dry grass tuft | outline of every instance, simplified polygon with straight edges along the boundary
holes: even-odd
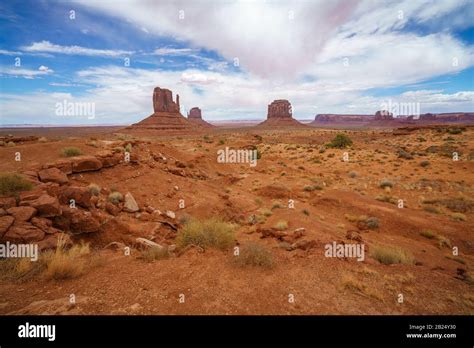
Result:
[[[178,247],[182,248],[193,244],[203,248],[214,247],[223,250],[230,248],[235,244],[235,238],[234,231],[237,225],[225,222],[218,218],[210,218],[212,219],[202,220],[191,219],[177,234],[176,241]]]

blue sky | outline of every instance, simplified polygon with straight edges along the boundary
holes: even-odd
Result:
[[[124,0],[80,1],[6,1],[0,3],[0,124],[130,124],[152,113],[151,95],[154,86],[169,88],[180,95],[183,115],[192,107],[199,106],[207,120],[242,119],[265,119],[267,105],[274,99],[290,99],[296,119],[312,119],[317,113],[374,113],[387,103],[419,103],[421,112],[474,111],[474,1],[442,0],[361,1],[351,0],[329,1],[174,1],[168,0],[152,2]],[[57,105],[64,102],[94,104],[95,116],[58,114]]]

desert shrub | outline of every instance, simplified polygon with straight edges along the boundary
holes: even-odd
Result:
[[[369,229],[376,229],[380,226],[378,218],[374,217],[369,217],[366,221],[365,219],[365,223]]]
[[[275,203],[273,204],[271,209],[273,210],[274,209],[282,208],[281,204],[279,203]]]
[[[320,146],[320,147],[318,151],[320,153],[324,153],[326,151],[326,147],[327,146],[324,145]]]
[[[82,243],[74,246],[66,250],[63,243],[59,240],[56,250],[45,257],[47,266],[46,265],[45,276],[49,279],[57,279],[55,280],[75,278],[83,274],[86,270],[87,262],[83,256],[90,253],[89,245]]]
[[[199,220],[193,219],[188,222],[183,228],[179,230],[176,239],[176,243],[181,248],[192,244],[204,248],[213,247],[224,250],[234,245],[235,243],[234,229],[237,227],[233,224],[225,222],[218,218],[212,218],[205,220]]]
[[[112,192],[108,195],[108,201],[116,205],[123,201],[123,196],[120,192],[116,191]]]
[[[352,171],[349,173],[349,177],[354,178],[356,178],[358,174],[356,173],[358,172]]]
[[[62,149],[62,154],[66,157],[71,157],[78,156],[82,154],[82,151],[79,149],[75,147],[66,147]]]
[[[92,183],[88,186],[89,193],[90,192],[92,195],[97,196],[100,194],[101,189],[99,185]]]
[[[132,150],[132,144],[128,143],[125,147],[125,152],[126,152],[130,153]]]
[[[446,131],[450,134],[455,135],[457,134],[461,134],[463,130],[460,128],[450,128]]]
[[[139,258],[140,258],[148,262],[151,262],[155,260],[161,260],[170,257],[170,253],[167,247],[162,247],[162,248],[155,246],[154,247],[150,247],[143,250],[141,250]]]
[[[326,144],[327,147],[333,148],[337,148],[342,149],[351,146],[353,143],[351,139],[346,135],[342,133],[340,133],[335,136],[330,143]]]
[[[311,215],[310,214],[310,213],[307,209],[303,209],[302,211],[304,215],[305,214],[307,216]]]
[[[362,281],[358,280],[354,275],[348,273],[344,273],[341,278],[341,284],[343,288],[354,292],[362,295],[372,297],[379,300],[383,300],[383,298],[379,292],[373,288],[369,286]],[[372,273],[373,271],[368,270]]]
[[[434,239],[436,236],[437,235],[432,232],[428,230],[425,231],[423,231],[419,234],[423,237],[429,239]]]
[[[40,137],[38,140],[38,142],[43,143],[47,142],[49,140],[45,137]]]
[[[423,209],[424,210],[430,213],[436,214],[440,214],[441,212],[438,208],[431,206],[427,206],[423,207]]]
[[[454,212],[459,212],[463,213],[471,211],[474,207],[474,201],[469,200],[462,197],[460,198],[452,198],[439,201],[439,202],[445,206],[450,210]]]
[[[261,245],[257,243],[252,242],[248,242],[241,247],[238,255],[234,259],[237,265],[242,266],[256,266],[265,268],[269,268],[273,266],[273,260],[272,253],[268,249]]]
[[[282,231],[287,229],[288,227],[288,223],[286,221],[280,220],[282,221],[277,222],[274,227],[277,229]]]
[[[225,140],[224,139],[220,139],[218,143],[220,145],[224,145],[225,144]]]
[[[447,238],[443,236],[437,236],[438,243],[438,247],[440,248],[447,247],[447,248],[451,248],[451,241]]]
[[[399,149],[398,152],[398,156],[399,158],[408,159],[413,159],[413,156],[408,152],[402,149]]]
[[[393,264],[410,264],[414,263],[414,259],[412,255],[405,251],[399,248],[379,245],[374,245],[370,250],[370,256],[381,263],[386,265]]]
[[[316,190],[323,190],[323,187],[319,185],[308,185],[304,187],[304,191],[310,192]]]
[[[421,168],[422,167],[426,167],[430,165],[430,162],[426,160],[422,161],[420,163]]]
[[[379,183],[379,187],[382,188],[390,187],[391,188],[393,187],[393,183],[389,180],[388,179],[384,179]]]
[[[451,216],[452,219],[456,221],[466,221],[467,219],[466,215],[461,213],[452,213]]]
[[[0,195],[14,196],[20,193],[18,192],[31,190],[33,188],[33,184],[25,179],[22,175],[14,173],[0,173]]]
[[[396,204],[398,203],[396,199],[393,197],[384,195],[380,195],[375,198],[375,199],[379,201],[388,203],[397,205]]]
[[[263,209],[262,212],[263,215],[267,217],[268,217],[272,216],[273,212],[271,210],[267,209]]]

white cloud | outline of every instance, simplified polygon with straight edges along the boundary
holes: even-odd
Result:
[[[63,46],[52,43],[48,41],[42,41],[40,42],[35,42],[29,46],[25,46],[20,49],[29,52],[38,52],[55,53],[71,55],[96,56],[114,57],[121,56],[129,55],[134,53],[130,51],[116,50],[111,50],[97,49],[87,48],[79,46]]]
[[[156,49],[153,51],[153,55],[163,56],[170,55],[176,55],[174,56],[181,55],[187,55],[193,52],[194,50],[190,48],[175,48],[163,47],[165,48],[160,48]]]
[[[13,68],[5,67],[0,67],[0,75],[7,75],[15,77],[21,77],[27,79],[33,79],[40,76],[44,76],[53,73],[54,71],[44,66],[39,66],[38,70],[34,70],[30,69],[17,67]]]

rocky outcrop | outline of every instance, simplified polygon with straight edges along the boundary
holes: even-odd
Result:
[[[292,110],[290,102],[287,100],[282,100],[275,100],[270,104],[268,106],[267,119],[274,118],[291,118],[292,116]]]
[[[386,110],[380,110],[382,111],[377,111],[375,114],[374,120],[377,121],[393,120],[393,113],[390,112]]]
[[[43,182],[52,182],[60,184],[64,184],[68,182],[68,178],[66,174],[62,171],[59,169],[55,167],[51,167],[51,168],[44,169],[38,172],[39,179]]]
[[[177,101],[175,102],[173,101],[172,92],[171,90],[158,87],[155,87],[153,94],[153,108],[155,113],[163,112],[176,113],[180,113],[179,99],[179,95],[177,95]]]
[[[194,107],[192,108],[191,108],[188,114],[188,119],[202,119],[201,109],[198,107]]]
[[[374,119],[374,115],[342,114],[317,114],[314,121],[309,124],[314,125],[337,124],[367,124]]]
[[[205,127],[209,128],[214,126],[202,119],[201,109],[197,107],[192,107],[188,114],[188,119],[191,123]]]
[[[269,104],[267,114],[267,120],[259,124],[258,126],[263,127],[271,127],[269,128],[278,127],[306,127],[306,126],[292,118],[292,108],[290,102],[287,100],[280,100],[276,100]]]
[[[172,90],[156,87],[154,91],[152,100],[154,113],[141,121],[126,128],[131,130],[136,129],[161,130],[168,131],[173,131],[192,130],[197,128],[180,113],[179,98],[177,95],[176,102],[173,101]]]

